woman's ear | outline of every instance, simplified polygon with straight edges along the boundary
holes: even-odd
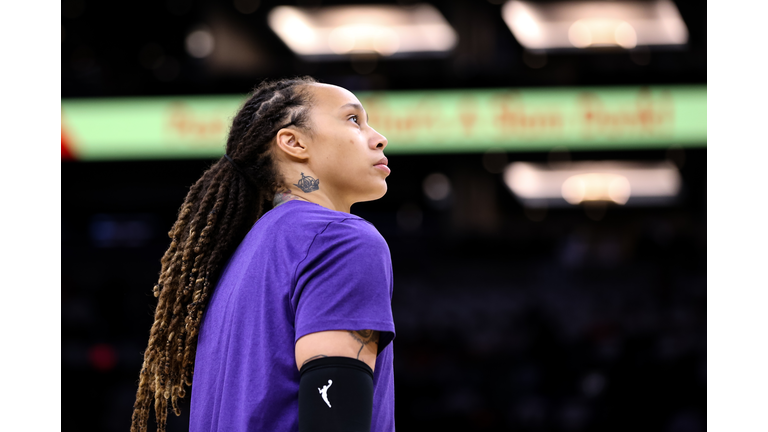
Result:
[[[278,131],[275,138],[276,140],[276,148],[284,155],[295,160],[304,160],[308,159],[308,153],[305,140],[307,139],[298,131],[293,129],[283,128]]]

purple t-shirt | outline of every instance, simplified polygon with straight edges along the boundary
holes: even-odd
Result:
[[[379,330],[381,335],[374,373],[374,392],[371,431],[394,431],[393,341],[395,330],[391,309],[393,283],[390,253],[385,240],[370,223],[354,215],[335,211],[305,201],[295,200],[284,203],[264,214],[249,232],[225,267],[204,314],[198,340],[191,398],[190,432],[298,431],[298,396],[300,375],[295,361],[295,342],[305,334],[331,330]]]

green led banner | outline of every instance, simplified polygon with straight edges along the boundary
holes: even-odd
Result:
[[[370,116],[370,124],[389,139],[386,154],[468,152],[481,152],[494,148],[510,151],[547,151],[557,146],[577,150],[665,148],[671,145],[706,147],[706,86],[653,86],[649,87],[620,87],[417,91],[356,92]],[[244,98],[240,96],[62,100],[62,157],[83,160],[177,158],[213,158],[222,156],[229,124]]]
[[[244,99],[237,96],[217,96],[213,97],[144,98],[99,99],[81,100],[62,100],[62,151],[67,150],[73,158],[82,160],[137,159],[182,158],[214,158],[223,155],[227,132],[233,116]]]

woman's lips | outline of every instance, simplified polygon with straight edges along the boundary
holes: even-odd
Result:
[[[384,157],[378,161],[374,166],[388,173],[392,172],[391,171],[387,165],[388,161],[386,157]]]

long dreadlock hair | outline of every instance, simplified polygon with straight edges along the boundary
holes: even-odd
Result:
[[[213,164],[190,189],[179,211],[177,219],[169,233],[171,243],[161,260],[161,271],[153,292],[158,301],[141,372],[132,419],[131,432],[145,432],[153,401],[158,431],[166,431],[169,399],[175,415],[180,416],[178,401],[186,396],[186,387],[191,386],[198,334],[203,313],[224,264],[258,218],[271,207],[270,200],[283,183],[273,159],[270,143],[278,130],[291,125],[311,133],[309,115],[311,100],[306,86],[318,81],[306,76],[298,78],[264,82],[257,86],[233,119],[226,145],[226,154],[233,160],[233,164],[223,158]]]

